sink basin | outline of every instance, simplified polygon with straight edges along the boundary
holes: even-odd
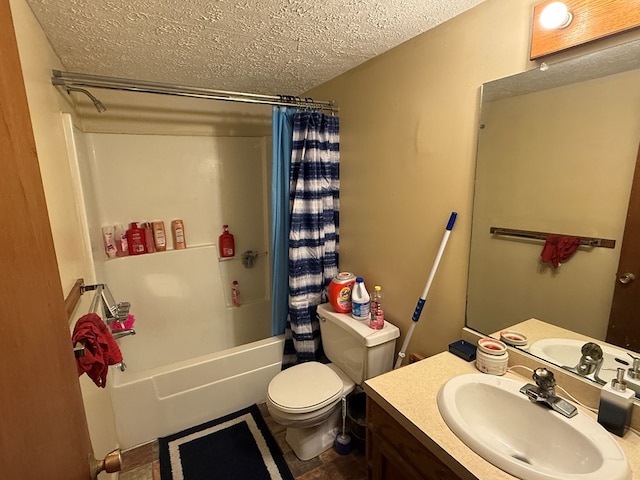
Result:
[[[573,339],[555,338],[549,338],[535,341],[529,348],[530,353],[542,359],[563,367],[574,368],[578,363],[582,355],[581,348],[587,342]],[[603,363],[598,375],[600,379],[607,383],[616,377],[616,370],[621,367],[627,369],[631,362],[631,358],[625,350],[618,349],[596,342],[602,348],[603,354]],[[640,382],[629,378],[625,376],[625,380],[634,391],[640,392]],[[590,373],[587,377],[593,380],[594,375]]]
[[[630,480],[632,476],[625,454],[611,435],[593,419],[581,411],[575,416],[569,419],[539,404],[535,404],[518,391],[526,382],[483,374],[470,374],[456,377],[444,384],[437,396],[438,408],[446,424],[460,440],[476,453],[497,467],[516,477],[526,480],[578,479],[583,480]]]

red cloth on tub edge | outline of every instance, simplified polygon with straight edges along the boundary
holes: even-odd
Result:
[[[72,339],[74,345],[78,342],[84,345],[84,356],[76,358],[77,367],[79,376],[85,373],[92,379],[97,386],[104,388],[106,385],[106,378],[108,370],[108,366],[116,364],[122,361],[122,355],[119,346],[104,321],[96,313],[89,313],[78,319],[74,328]]]
[[[551,234],[547,236],[541,255],[542,262],[551,262],[555,270],[562,262],[564,262],[576,251],[580,244],[580,237]]]

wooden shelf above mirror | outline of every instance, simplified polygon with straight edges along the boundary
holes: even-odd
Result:
[[[540,23],[540,15],[544,8],[556,0],[548,0],[534,6],[530,56],[532,60],[573,47],[633,29],[640,27],[640,2],[636,0],[566,0],[562,2],[566,5],[572,16],[571,24],[563,28],[553,29],[545,29]]]

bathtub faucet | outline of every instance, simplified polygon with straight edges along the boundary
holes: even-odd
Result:
[[[127,329],[123,330],[116,330],[112,331],[113,337],[116,339],[118,339],[126,336],[135,335],[136,333],[134,329]]]

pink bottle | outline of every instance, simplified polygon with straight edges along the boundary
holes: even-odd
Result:
[[[232,303],[234,307],[238,307],[241,305],[240,300],[240,294],[238,286],[238,281],[234,280],[232,284]]]

